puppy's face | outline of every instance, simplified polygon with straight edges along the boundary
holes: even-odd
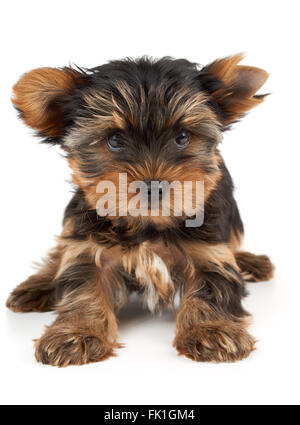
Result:
[[[243,57],[237,56],[217,61],[200,70],[196,65],[184,60],[163,59],[158,61],[148,59],[117,61],[85,72],[66,68],[61,70],[48,68],[36,70],[27,74],[15,85],[13,102],[20,111],[26,123],[37,130],[48,142],[59,143],[68,154],[69,163],[73,171],[73,180],[83,191],[90,207],[96,210],[100,195],[99,182],[111,182],[115,188],[107,196],[107,216],[116,223],[126,220],[128,226],[135,228],[151,223],[159,227],[176,226],[183,220],[194,215],[197,202],[197,182],[203,182],[203,196],[205,201],[216,185],[220,176],[217,147],[223,130],[254,106],[263,100],[263,96],[255,96],[256,92],[266,80],[267,74],[261,69],[237,65]],[[158,202],[151,203],[151,182],[164,182],[175,184],[167,197],[159,192]],[[143,196],[147,202],[142,214],[124,214],[130,203],[143,204]],[[137,191],[131,190],[135,182],[144,182],[147,190],[143,192],[139,185]],[[181,215],[177,210],[179,198],[186,207]],[[166,216],[163,211],[163,203],[170,213]],[[187,181],[190,185],[188,191],[183,190]]]
[[[84,191],[91,207],[96,208],[100,195],[96,192],[99,181],[113,182],[116,189],[116,197],[113,191],[110,201],[113,210],[108,213],[112,220],[119,221],[120,209],[124,208],[124,193],[127,193],[127,206],[137,193],[130,193],[130,185],[134,182],[146,182],[149,187],[149,192],[144,193],[148,206],[146,214],[141,214],[133,218],[129,213],[126,217],[127,223],[146,225],[150,221],[158,226],[171,226],[194,212],[187,211],[177,214],[175,220],[175,195],[173,190],[168,200],[165,195],[155,207],[151,206],[151,182],[178,182],[183,189],[185,182],[192,182],[191,192],[184,194],[191,197],[191,207],[195,206],[196,181],[203,182],[207,194],[214,185],[218,174],[216,147],[220,139],[220,124],[216,115],[207,104],[208,96],[199,88],[198,73],[190,63],[182,62],[162,61],[154,64],[149,61],[121,62],[99,70],[91,76],[91,83],[83,92],[80,102],[80,107],[75,109],[74,123],[63,139],[64,146],[69,152],[69,163],[74,172],[73,179]],[[170,209],[170,216],[163,216],[162,202],[168,202]],[[126,174],[126,184],[122,186],[120,182],[120,174]]]

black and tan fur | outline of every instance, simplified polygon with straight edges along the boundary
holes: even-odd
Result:
[[[240,250],[243,234],[243,226],[233,194],[233,183],[218,148],[223,132],[252,108],[264,101],[264,96],[256,94],[268,77],[266,72],[258,68],[240,65],[242,54],[216,61],[203,68],[184,60],[142,58],[138,60],[115,61],[91,70],[41,68],[24,75],[14,87],[13,102],[26,124],[36,130],[46,143],[59,144],[66,153],[77,190],[65,213],[63,232],[40,271],[16,288],[7,301],[7,307],[16,312],[57,310],[57,318],[36,343],[36,357],[38,361],[60,367],[101,361],[112,355],[121,346],[118,340],[117,313],[133,290],[139,293],[151,312],[161,311],[173,302],[176,291],[181,293],[181,304],[178,310],[174,345],[179,353],[198,361],[229,362],[244,359],[254,350],[255,340],[247,331],[250,317],[241,304],[246,295],[245,282],[271,279],[273,267],[268,257],[254,255]],[[205,214],[203,226],[196,228],[186,228],[183,217],[172,216],[142,217],[98,216],[96,211],[97,185],[102,179],[118,183],[118,173],[128,173],[128,183],[135,180],[204,181]],[[120,152],[111,152],[107,146],[107,139],[116,132],[122,135],[125,148]],[[189,145],[183,150],[178,150],[172,141],[183,128],[189,135]],[[174,200],[170,198],[170,209],[174,213]]]

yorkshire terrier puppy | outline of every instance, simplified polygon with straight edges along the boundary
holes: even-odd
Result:
[[[7,302],[7,307],[16,312],[41,312],[57,310],[57,318],[35,344],[36,358],[39,362],[61,367],[97,362],[114,355],[115,348],[119,348],[117,314],[131,292],[137,292],[152,312],[159,312],[173,303],[177,291],[181,296],[177,313],[174,345],[179,353],[197,361],[232,362],[246,358],[255,348],[255,339],[248,333],[249,315],[241,303],[246,294],[246,282],[266,281],[272,277],[273,267],[268,257],[255,255],[240,250],[243,233],[243,226],[233,194],[233,182],[218,149],[224,131],[253,107],[261,103],[266,95],[256,94],[269,76],[263,69],[238,64],[244,56],[236,55],[212,63],[202,68],[186,60],[140,58],[115,61],[89,70],[66,68],[59,69],[47,68],[36,69],[24,75],[14,87],[13,102],[26,124],[38,132],[46,143],[59,144],[67,156],[76,192],[66,209],[62,234],[39,272],[30,277],[13,291]],[[187,207],[180,214],[183,198],[187,198]],[[200,191],[202,202],[197,201]],[[169,189],[163,190],[167,182]]]

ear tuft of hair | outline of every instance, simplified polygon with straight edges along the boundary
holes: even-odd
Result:
[[[12,102],[19,112],[25,123],[45,137],[54,138],[61,135],[65,124],[62,108],[68,97],[76,86],[76,81],[83,75],[71,68],[55,69],[57,68],[40,68],[29,72],[22,76],[13,89]]]
[[[247,112],[254,107],[262,103],[267,94],[261,95],[256,94],[269,77],[268,73],[262,69],[255,67],[240,65],[239,64],[244,57],[242,53],[236,55],[217,60],[203,68],[200,73],[200,80],[204,89],[210,94],[217,111],[225,128],[242,117]]]

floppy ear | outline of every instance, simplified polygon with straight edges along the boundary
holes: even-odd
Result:
[[[218,60],[203,68],[200,73],[200,79],[202,86],[211,96],[212,103],[215,107],[225,127],[242,117],[245,113],[262,102],[266,95],[257,95],[256,93],[263,85],[269,77],[267,72],[259,68],[248,66],[238,65],[245,55],[238,54],[233,56]]]
[[[60,136],[66,123],[63,108],[64,104],[70,99],[70,96],[75,89],[78,82],[82,75],[81,73],[71,68],[55,69],[57,68],[41,68],[29,72],[22,76],[13,89],[12,101],[14,105],[27,125],[36,130],[44,137],[54,138]]]

